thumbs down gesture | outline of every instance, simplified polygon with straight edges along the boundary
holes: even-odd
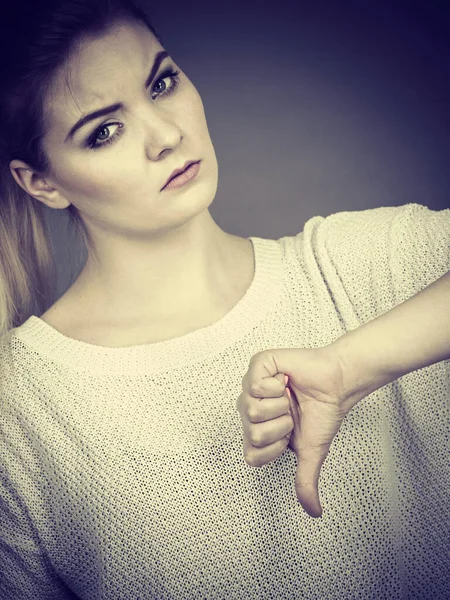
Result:
[[[296,454],[297,462],[295,485],[298,500],[306,512],[312,517],[319,517],[323,514],[319,498],[318,483],[321,468],[344,418],[351,409],[363,396],[351,394],[346,386],[347,375],[335,347],[331,345],[322,348],[312,349],[277,349],[260,352],[251,358],[249,368],[242,381],[242,392],[237,401],[236,406],[242,421],[244,436],[243,447],[244,459],[248,465],[255,467],[264,465],[280,456],[288,447]]]

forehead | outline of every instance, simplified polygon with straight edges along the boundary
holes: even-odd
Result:
[[[127,88],[134,79],[142,86],[143,73],[147,73],[152,57],[163,48],[151,31],[142,23],[125,23],[118,24],[112,29],[101,36],[81,41],[67,63],[57,73],[48,98],[47,107],[51,123],[55,126],[66,127],[83,114],[98,107],[121,100]]]

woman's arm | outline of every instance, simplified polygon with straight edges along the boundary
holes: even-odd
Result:
[[[358,328],[343,335],[330,345],[339,353],[345,378],[344,385],[350,394],[361,398],[408,373],[446,359],[450,359],[450,271],[415,295],[389,311]]]
[[[319,517],[322,513],[318,489],[318,484],[321,467],[345,416],[358,402],[379,388],[410,372],[450,358],[450,272],[417,294],[391,310],[339,338],[327,346],[313,349],[295,348],[266,350],[253,356],[242,382],[243,390],[237,401],[237,407],[242,419],[244,434],[243,446],[245,461],[252,466],[261,466],[281,455],[288,444],[298,457],[295,484],[298,499],[309,516]]]

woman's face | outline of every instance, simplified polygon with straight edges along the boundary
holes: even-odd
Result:
[[[51,164],[51,173],[45,180],[57,189],[48,205],[55,208],[65,208],[70,203],[76,206],[94,239],[104,230],[122,237],[147,239],[162,231],[177,227],[206,209],[215,197],[218,180],[218,165],[208,130],[201,98],[193,84],[169,56],[161,62],[147,89],[145,85],[158,54],[164,50],[155,37],[143,24],[124,24],[105,36],[83,44],[78,55],[68,65],[70,90],[63,71],[59,74],[52,89],[48,104],[50,128],[44,142]],[[161,190],[174,169],[183,167],[187,160],[200,160],[202,165],[196,179],[182,188]],[[88,122],[69,136],[70,131],[83,116],[120,102],[123,107]],[[170,72],[179,72],[177,85],[177,76],[170,76]]]

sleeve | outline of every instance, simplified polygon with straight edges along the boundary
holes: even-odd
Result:
[[[330,296],[342,320],[345,331],[353,329],[379,316],[418,293],[450,270],[450,209],[436,211],[415,203],[394,207],[381,207],[369,210],[341,212],[325,217],[315,217],[307,222],[304,229],[303,252],[309,271],[320,272],[319,278],[325,282]]]
[[[14,381],[6,371],[5,353],[0,353],[0,509],[0,600],[78,600],[77,596],[72,592],[56,574],[40,542],[38,531],[31,517],[28,503],[32,502],[34,485],[31,483],[30,468],[25,459],[27,451],[27,444],[21,433],[21,418],[11,408],[13,395]]]
[[[401,585],[407,597],[443,598],[450,579],[448,552],[450,509],[448,494],[450,487],[450,466],[448,449],[450,414],[450,360],[445,360],[404,375],[361,401],[352,411],[356,431],[360,422],[357,415],[364,411],[369,415],[375,445],[379,439],[383,460],[379,467],[386,478],[386,492],[389,496],[390,516],[389,525],[394,535]],[[303,244],[307,262],[307,271],[316,283],[318,290],[333,307],[341,322],[342,331],[337,337],[377,317],[412,297],[450,271],[450,209],[434,211],[416,203],[395,207],[382,207],[370,210],[337,213],[326,217],[316,217],[306,223]]]
[[[41,600],[58,600],[77,599],[75,595],[67,591],[67,587],[57,580],[51,572],[51,568],[39,546],[39,542],[28,517],[26,509],[9,484],[3,468],[0,471],[0,598],[11,600],[30,600],[39,598]]]

